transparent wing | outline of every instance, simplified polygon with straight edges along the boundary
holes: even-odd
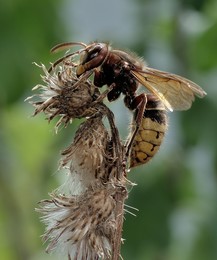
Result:
[[[167,109],[171,111],[176,110],[186,110],[190,108],[195,98],[195,95],[202,98],[206,95],[205,91],[195,83],[183,77],[177,75],[154,69],[146,67],[143,71],[132,70],[131,73],[138,81],[141,84],[160,99],[164,104]]]

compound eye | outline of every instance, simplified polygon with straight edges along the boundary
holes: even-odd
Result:
[[[98,45],[96,46],[95,46],[89,50],[87,51],[85,51],[81,54],[80,59],[81,64],[84,64],[88,62],[94,58],[97,57],[97,56],[101,50],[103,48]]]
[[[82,61],[86,62],[84,63],[88,62],[98,56],[101,50],[102,50],[102,46],[98,45],[96,46],[95,46],[87,52],[84,58],[86,59]]]
[[[76,72],[77,76],[79,76],[85,72],[90,70],[96,68],[101,65],[107,56],[108,52],[108,47],[106,44],[100,43],[98,44],[94,44],[85,50],[80,57],[80,63],[77,68]]]

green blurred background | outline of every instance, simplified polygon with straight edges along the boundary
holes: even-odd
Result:
[[[47,65],[58,57],[49,53],[50,48],[59,42],[74,41],[110,40],[117,47],[122,47],[136,52],[145,58],[150,66],[185,76],[201,85],[209,95],[203,100],[197,99],[192,108],[186,112],[175,112],[170,114],[170,125],[166,139],[155,159],[147,165],[131,171],[129,178],[138,185],[131,190],[127,204],[139,209],[136,218],[126,213],[123,237],[126,239],[121,253],[126,260],[136,259],[141,260],[198,260],[217,259],[217,87],[217,0],[133,0],[106,0],[48,1],[9,0],[0,2],[0,76],[0,86],[1,90],[0,101],[0,194],[0,259],[9,260],[33,260],[62,259],[62,256],[46,255],[40,237],[45,228],[39,221],[39,216],[34,210],[39,200],[47,198],[49,193],[62,183],[64,174],[57,172],[60,151],[68,145],[79,122],[78,120],[56,136],[53,129],[54,123],[48,124],[43,115],[31,119],[33,108],[22,100],[31,94],[31,88],[41,82],[40,76],[41,70],[32,64],[33,61]],[[121,132],[125,137],[129,114],[122,102],[119,101],[111,105]]]

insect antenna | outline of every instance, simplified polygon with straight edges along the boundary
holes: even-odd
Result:
[[[55,61],[52,65],[48,70],[48,73],[51,73],[57,65],[64,61],[66,59],[74,55],[74,53],[71,53]]]
[[[88,47],[89,46],[81,42],[69,42],[67,43],[62,43],[55,46],[49,51],[52,53],[56,53],[62,50],[64,50],[73,46],[80,45],[86,48],[80,49],[79,50],[72,53],[70,53],[66,55],[55,61],[52,65],[48,70],[49,73],[51,73],[55,67],[66,59],[71,57],[74,56],[78,55],[82,52],[86,50],[87,50]],[[73,64],[74,67],[78,65],[74,64]]]
[[[70,48],[70,47],[78,45],[82,46],[86,48],[87,46],[87,45],[81,42],[68,42],[64,43],[61,43],[54,46],[50,51],[51,53],[55,53],[66,49],[66,48]]]

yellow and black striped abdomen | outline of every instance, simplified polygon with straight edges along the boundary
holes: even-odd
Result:
[[[165,133],[167,129],[167,114],[160,101],[155,101],[151,100],[153,101],[148,101],[142,120],[141,124],[133,142],[130,155],[130,167],[135,167],[147,163],[157,152],[163,140]]]

